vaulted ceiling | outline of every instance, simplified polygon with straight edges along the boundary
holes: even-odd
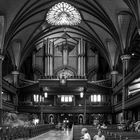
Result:
[[[138,59],[140,55],[138,47],[140,47],[138,42],[140,38],[138,32],[140,29],[140,0],[63,0],[63,1],[68,3],[75,7],[80,13],[82,18],[82,22],[75,26],[66,26],[67,33],[71,36],[76,36],[81,37],[91,43],[93,47],[97,48],[104,58],[108,63],[110,70],[116,69],[119,60],[121,55],[125,53],[130,54],[135,53],[135,58]],[[13,65],[20,69],[23,63],[30,54],[35,50],[36,44],[42,45],[44,38],[47,37],[58,36],[63,35],[64,31],[64,26],[53,26],[47,23],[46,19],[46,15],[50,8],[56,4],[62,2],[62,0],[0,0],[0,13],[5,16],[5,32],[4,45],[2,50],[4,54],[8,54],[11,60]]]

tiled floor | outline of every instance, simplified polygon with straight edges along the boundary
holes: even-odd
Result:
[[[71,131],[67,130],[63,131],[52,130],[46,133],[41,135],[34,138],[28,139],[31,140],[71,140]]]

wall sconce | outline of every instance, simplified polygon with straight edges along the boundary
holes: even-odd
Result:
[[[44,94],[45,99],[46,98],[48,97],[48,93],[46,91]]]
[[[80,98],[83,98],[84,94],[83,92],[80,92]]]

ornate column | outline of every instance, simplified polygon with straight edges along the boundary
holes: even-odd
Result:
[[[117,80],[118,71],[113,70],[111,73],[112,83],[112,88],[114,88],[116,84]],[[116,115],[113,109],[112,112],[111,117],[112,115],[111,121],[112,119],[111,123],[114,123],[112,124],[116,123]],[[115,97],[113,94],[111,97],[111,102],[113,106],[115,103]]]
[[[121,58],[123,66],[123,74],[122,72],[123,76],[123,83],[122,98],[122,107],[123,119],[125,122],[126,118],[125,105],[125,101],[127,97],[128,92],[128,88],[129,87],[125,86],[125,77],[128,71],[129,59],[130,61],[131,56],[126,54],[124,55],[122,55]]]
[[[0,127],[2,124],[2,114],[3,116],[2,108],[3,110],[2,103],[2,63],[4,59],[4,56],[0,54]]]

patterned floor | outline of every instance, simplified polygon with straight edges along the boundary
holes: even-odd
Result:
[[[46,133],[41,135],[34,138],[28,139],[31,140],[71,140],[71,131],[67,130],[63,131],[51,130],[53,131],[50,131]]]

